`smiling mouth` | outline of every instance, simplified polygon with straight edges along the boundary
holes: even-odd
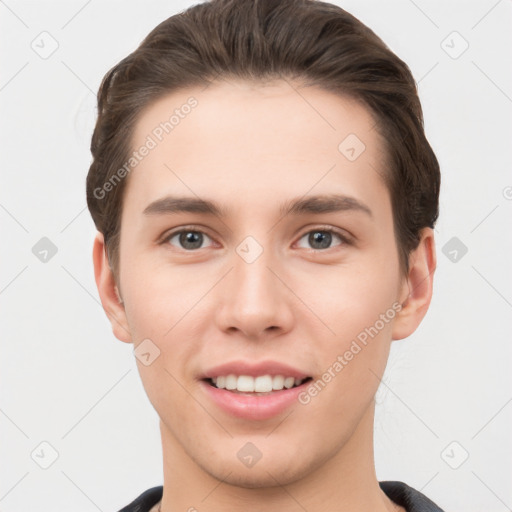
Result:
[[[238,376],[232,375],[201,379],[214,388],[237,394],[253,396],[265,396],[296,388],[310,382],[313,377],[308,377],[301,379],[295,379],[292,377],[285,377],[281,375],[272,376],[266,375],[255,378],[243,375]]]

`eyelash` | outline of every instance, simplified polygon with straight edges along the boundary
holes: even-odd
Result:
[[[325,252],[341,245],[352,245],[353,243],[351,239],[337,230],[326,226],[319,226],[303,233],[299,238],[300,241],[304,236],[314,232],[318,232],[334,234],[343,242],[337,246],[330,247],[326,249],[309,249],[310,251],[317,252]],[[160,243],[161,245],[166,244],[178,234],[190,232],[199,233],[205,235],[209,238],[212,239],[207,233],[197,227],[192,225],[183,227],[164,236]],[[201,250],[201,248],[192,250],[182,249],[183,251],[192,253]]]

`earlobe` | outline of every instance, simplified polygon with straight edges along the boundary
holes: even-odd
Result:
[[[409,259],[410,265],[409,272],[402,286],[400,297],[402,308],[396,317],[392,333],[392,339],[397,340],[405,338],[411,335],[417,328],[427,312],[432,296],[434,274],[437,262],[435,247],[434,234],[432,228],[424,228],[421,233],[421,237],[418,246],[411,254]]]
[[[98,232],[95,238],[93,248],[93,260],[95,279],[101,302],[104,310],[111,324],[114,335],[121,341],[132,344],[132,340],[128,325],[123,301],[121,297],[111,268],[106,253],[103,234]]]

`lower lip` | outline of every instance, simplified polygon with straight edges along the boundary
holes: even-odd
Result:
[[[211,399],[224,411],[236,417],[251,420],[263,420],[271,418],[281,413],[294,403],[298,401],[298,395],[312,382],[309,380],[296,387],[275,392],[267,395],[246,395],[233,392],[210,385],[207,381],[201,381],[200,384]]]

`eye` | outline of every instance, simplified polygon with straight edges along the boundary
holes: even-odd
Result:
[[[205,248],[203,245],[206,239],[212,240],[207,234],[200,230],[193,227],[189,227],[175,231],[165,236],[162,240],[161,244],[169,244],[189,252]],[[351,242],[349,238],[336,230],[329,228],[324,228],[320,227],[305,233],[299,241],[307,238],[307,243],[311,244],[313,250],[324,250],[332,247],[333,237],[341,242],[335,245],[350,245]]]
[[[300,240],[301,240],[307,237],[307,242],[311,245],[313,250],[322,250],[331,248],[331,244],[333,240],[333,235],[339,239],[342,242],[336,245],[350,245],[350,241],[348,237],[345,236],[337,231],[333,229],[327,228],[317,228],[306,233],[302,236]]]
[[[192,251],[197,250],[203,248],[203,243],[206,238],[211,240],[211,238],[203,232],[195,229],[190,228],[188,229],[182,229],[169,234],[162,241],[162,243],[168,243],[173,246],[172,239],[177,239],[177,243],[180,245],[179,249],[184,249],[187,251]]]

